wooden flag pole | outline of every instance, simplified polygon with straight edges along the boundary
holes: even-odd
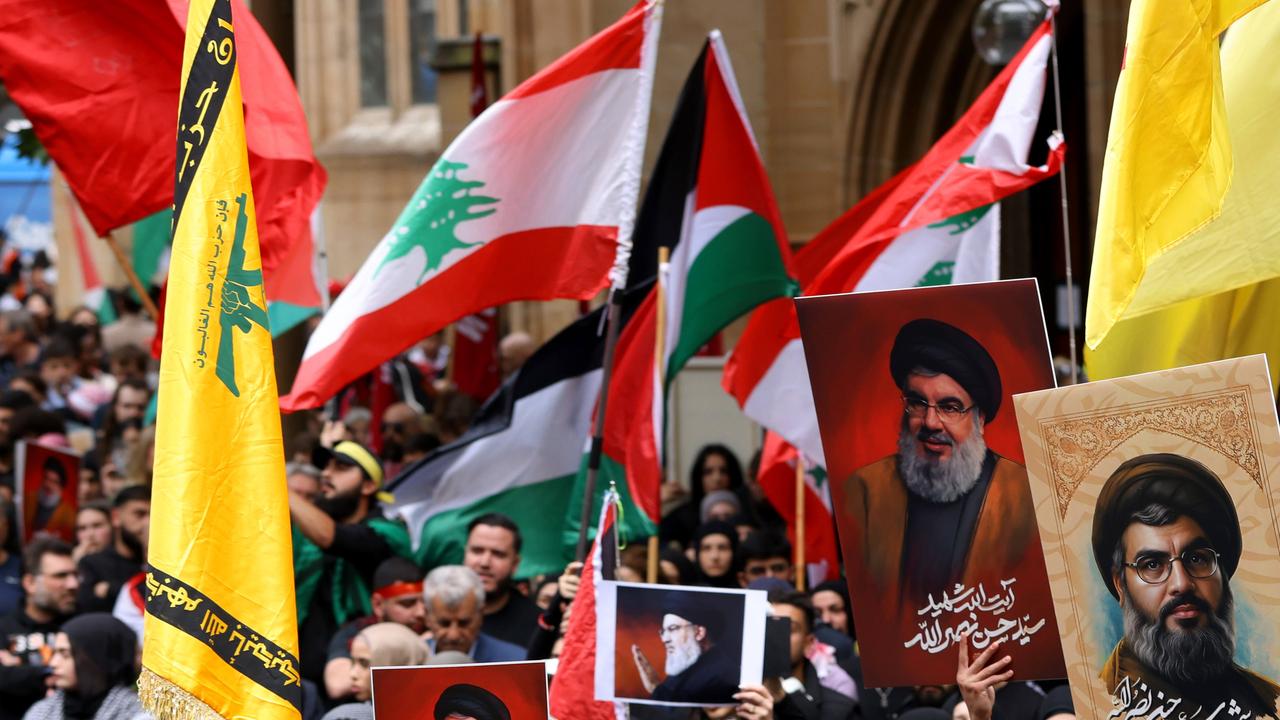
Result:
[[[140,300],[144,308],[154,321],[160,322],[159,311],[142,284],[130,262],[119,245],[113,232],[108,232],[104,239]]]
[[[660,379],[659,387],[665,388],[665,340],[666,310],[665,295],[666,277],[669,267],[669,248],[661,245],[658,249],[658,274],[655,289],[656,316],[655,343],[655,371]],[[654,584],[658,580],[660,544],[656,531],[648,540],[647,583]],[[659,452],[659,461],[661,466],[663,453]],[[665,421],[662,425],[665,433]],[[659,474],[665,476],[665,472]]]
[[[806,471],[803,457],[797,449],[796,467],[795,526],[795,546],[794,550],[795,560],[795,566],[796,588],[802,592],[806,591],[807,579],[807,572],[805,554],[805,484]]]

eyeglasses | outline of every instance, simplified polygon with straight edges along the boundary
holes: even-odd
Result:
[[[1180,561],[1187,574],[1193,578],[1202,579],[1213,576],[1217,572],[1219,553],[1209,548],[1188,549],[1176,557],[1157,555],[1140,557],[1134,562],[1126,562],[1122,564],[1134,569],[1140,580],[1148,584],[1157,584],[1165,582],[1171,575],[1173,562]]]
[[[930,403],[922,398],[917,397],[903,396],[904,409],[908,416],[918,419],[926,417],[930,409],[934,409],[937,413],[940,420],[945,424],[950,424],[958,422],[964,418],[976,405],[965,407],[960,402],[953,400],[945,400],[935,405]]]
[[[659,630],[659,637],[665,637],[674,634],[686,628],[693,627],[692,623],[685,623],[681,624],[673,624],[661,627]]]

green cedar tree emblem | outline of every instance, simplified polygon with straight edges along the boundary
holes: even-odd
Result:
[[[988,204],[947,218],[941,221],[927,226],[931,228],[952,228],[948,234],[952,236],[966,232],[974,226],[989,212],[993,205]]]
[[[816,465],[808,469],[808,474],[813,480],[814,487],[820,489],[825,485],[828,477],[828,475],[824,467]]]
[[[954,261],[940,261],[930,268],[920,280],[916,283],[916,287],[927,287],[951,284],[955,265]]]
[[[459,175],[468,165],[441,159],[432,170],[428,180],[419,191],[413,213],[396,228],[390,248],[375,270],[375,276],[386,264],[409,254],[415,248],[421,248],[426,256],[426,263],[416,282],[421,284],[427,273],[438,268],[446,255],[452,251],[480,244],[460,242],[454,231],[459,223],[487,216],[496,212],[496,208],[478,208],[500,202],[497,198],[472,194],[473,189],[485,186],[483,182],[463,179]]]
[[[238,209],[234,237],[222,290],[220,321],[221,332],[215,365],[215,375],[234,396],[239,397],[240,393],[236,381],[234,346],[233,338],[235,328],[247,334],[256,326],[264,329],[268,329],[268,315],[264,308],[253,301],[250,291],[263,285],[262,269],[245,269],[246,257],[244,240],[249,221],[247,214],[247,194],[241,193],[236,199]]]

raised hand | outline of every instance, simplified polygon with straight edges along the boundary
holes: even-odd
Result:
[[[971,662],[969,658],[969,635],[965,635],[959,644],[959,655],[957,681],[964,703],[968,707],[971,720],[990,720],[992,713],[997,685],[1008,681],[1013,675],[1012,669],[1008,669],[1012,658],[1007,655],[994,662],[990,661],[1003,646],[1002,642],[993,643],[975,658]]]

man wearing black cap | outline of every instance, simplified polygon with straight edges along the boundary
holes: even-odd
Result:
[[[1234,663],[1235,633],[1230,580],[1237,568],[1242,550],[1242,536],[1234,502],[1218,476],[1199,462],[1174,454],[1146,454],[1125,462],[1110,476],[1099,495],[1093,521],[1092,542],[1096,564],[1108,590],[1120,603],[1124,618],[1124,634],[1099,674],[1113,695],[1136,699],[1161,697],[1160,705],[1179,700],[1178,710],[1186,715],[1211,716],[1275,716],[1279,685]]]
[[[483,688],[473,685],[461,683],[449,687],[441,694],[434,707],[433,716],[434,720],[511,720],[510,712],[504,703],[493,693]]]
[[[939,597],[959,583],[969,586],[1018,576],[1015,571],[1040,549],[1025,468],[987,449],[983,431],[999,411],[1003,392],[999,373],[993,358],[977,340],[955,326],[930,318],[911,320],[899,330],[890,354],[890,373],[902,396],[898,451],[856,471],[846,484],[846,511],[863,533],[847,546],[861,549],[865,576],[886,608],[900,608],[902,622],[912,622],[929,596]]]
[[[720,610],[697,593],[672,592],[664,599],[662,623],[658,631],[666,650],[665,679],[658,683],[658,674],[637,645],[632,645],[632,654],[645,689],[649,691],[653,700],[672,702],[701,703],[732,703],[734,694],[738,692],[740,673],[739,657],[720,640],[722,617]]]
[[[374,453],[354,441],[342,440],[329,448],[321,446],[314,452],[313,463],[322,470],[321,495],[315,503],[298,492],[290,491],[289,503],[293,534],[301,667],[303,677],[322,684],[329,640],[341,625],[350,620],[372,613],[373,574],[380,563],[391,556],[411,557],[409,534],[403,523],[383,517],[376,501],[390,499],[381,489],[384,472]]]

